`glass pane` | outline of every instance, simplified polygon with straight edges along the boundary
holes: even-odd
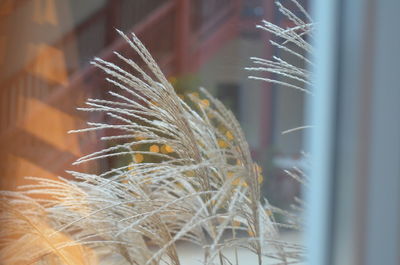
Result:
[[[155,115],[142,112],[139,106],[158,105],[142,91],[143,80],[160,89],[165,89],[165,84],[152,67],[141,72],[137,67],[146,67],[147,57],[139,55],[141,47],[134,49],[115,29],[120,30],[132,40],[131,32],[135,33],[154,58],[179,97],[189,103],[181,108],[194,107],[197,115],[204,114],[199,106],[208,107],[216,105],[198,90],[204,87],[231,110],[240,123],[249,146],[248,172],[257,177],[256,186],[271,204],[284,210],[274,214],[263,200],[262,217],[284,223],[283,228],[273,226],[283,234],[278,238],[299,243],[302,234],[285,228],[292,226],[282,213],[299,214],[299,210],[292,205],[302,201],[301,184],[291,174],[302,175],[305,166],[303,152],[303,130],[281,133],[304,124],[303,110],[307,93],[299,91],[308,85],[300,77],[309,65],[303,59],[309,55],[294,42],[284,41],[281,37],[256,27],[264,18],[283,30],[295,26],[298,20],[307,20],[304,10],[293,1],[282,1],[282,5],[293,13],[282,14],[282,7],[274,5],[271,1],[251,0],[64,0],[2,0],[0,5],[0,155],[1,189],[15,189],[19,185],[35,182],[23,178],[29,176],[55,179],[59,176],[71,180],[76,178],[69,171],[84,172],[111,179],[122,172],[135,170],[135,164],[163,165],[164,160],[178,155],[168,143],[153,143],[136,134],[142,124],[152,122],[159,125],[157,133],[166,128]],[[226,157],[228,166],[244,168],[242,160],[232,158],[241,153],[234,148],[230,158],[225,147],[237,140],[225,126],[216,126],[217,130],[213,144],[218,146],[219,156]],[[103,68],[111,67],[116,73],[109,75],[90,63],[97,56],[119,67],[104,63]],[[101,160],[94,159],[82,164],[72,165],[79,158],[106,148]],[[248,222],[246,226],[238,226],[239,236],[256,238],[254,225]],[[114,105],[120,113],[98,112],[99,105],[117,99],[121,101]],[[104,130],[93,130],[77,134],[66,134],[70,130],[89,127],[88,122],[95,126],[112,124]],[[129,116],[131,131],[127,133],[115,128],[128,120],[124,115]],[[206,118],[205,126],[217,123],[219,116],[215,113]],[[76,109],[85,105],[86,98],[99,99],[89,102],[90,111],[83,112]],[[196,142],[200,156],[216,150],[204,150],[204,143]],[[231,185],[249,188],[251,182],[233,181]],[[282,62],[299,70],[301,74],[288,71]],[[132,138],[143,142],[132,146],[125,144]],[[105,78],[117,79],[122,83],[119,87]],[[137,107],[125,112],[120,109],[130,104]],[[297,41],[308,41],[305,33],[301,33]],[[149,245],[154,244],[146,234],[142,240]],[[220,169],[223,176],[233,174],[230,170]],[[168,220],[168,225],[175,229],[175,222]],[[196,169],[183,172],[189,177]],[[210,232],[206,232],[205,239],[215,236]],[[105,176],[103,172],[120,168]],[[120,156],[112,155],[115,150],[122,152]],[[190,248],[184,258],[190,258]],[[114,199],[118,200],[123,195],[117,194]],[[306,8],[307,1],[299,1]],[[175,230],[168,236],[177,235]],[[259,78],[248,79],[249,75]],[[167,195],[175,194],[172,189]],[[147,75],[156,82],[149,81]],[[158,157],[148,153],[158,153]],[[178,108],[176,116],[181,115]],[[183,187],[179,181],[176,186]],[[210,199],[209,195],[200,197]],[[130,59],[124,61],[121,56]],[[111,139],[111,135],[120,136]],[[241,259],[246,260],[246,253]]]

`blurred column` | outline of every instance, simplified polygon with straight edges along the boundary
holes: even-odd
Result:
[[[400,61],[400,37],[398,33],[400,2],[387,0],[375,1],[343,1],[312,1],[312,9],[315,19],[318,23],[318,31],[315,37],[315,59],[314,80],[316,89],[314,97],[309,102],[308,117],[316,127],[308,136],[309,148],[312,154],[311,186],[308,196],[309,207],[308,216],[308,243],[311,265],[336,264],[363,265],[382,264],[389,265],[400,264],[400,165],[400,120],[397,116],[400,112],[400,86],[398,80],[400,69],[398,65]]]

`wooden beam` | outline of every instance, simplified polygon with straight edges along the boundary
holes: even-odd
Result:
[[[107,21],[106,22],[106,45],[108,45],[112,43],[117,37],[115,33],[115,28],[119,27],[121,18],[121,0],[108,0],[107,5],[106,3],[105,9],[107,9],[106,16]]]
[[[176,20],[175,41],[175,45],[176,62],[175,60],[176,65],[176,69],[177,73],[184,73],[188,71],[187,66],[188,66],[188,62],[190,51],[190,41],[189,43],[190,35],[190,4],[189,0],[175,0],[176,4]]]

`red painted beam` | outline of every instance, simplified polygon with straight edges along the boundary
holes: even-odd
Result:
[[[182,74],[188,71],[187,69],[189,56],[190,45],[189,41],[190,37],[190,0],[175,0],[176,4],[176,29],[174,33],[175,37],[175,53],[176,73]]]

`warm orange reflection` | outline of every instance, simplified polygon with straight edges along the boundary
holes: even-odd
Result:
[[[54,82],[65,85],[67,82],[68,77],[67,75],[66,64],[64,55],[62,51],[46,44],[37,44],[39,45],[30,44],[28,48],[30,53],[32,53],[36,56],[32,63],[27,68],[28,72],[32,73],[45,80]]]
[[[27,215],[26,207],[31,207],[35,208],[34,204],[9,205],[6,203],[0,203],[0,213],[3,221],[2,226],[2,233],[8,237],[0,237],[0,243],[2,247],[0,253],[1,264],[14,265],[36,264],[36,262],[44,261],[47,265],[57,265],[61,264],[70,265],[96,265],[99,263],[95,252],[91,249],[75,241],[70,237],[63,233],[55,230],[46,222],[46,216],[41,216]],[[38,208],[37,212],[42,212]],[[14,223],[19,225],[13,225]]]
[[[46,178],[51,178],[56,179],[53,173],[27,159],[20,156],[9,154],[8,159],[9,163],[15,164],[12,174],[15,176],[38,176]],[[14,183],[1,183],[0,181],[2,187],[17,186],[27,184],[27,182],[24,178],[20,177],[21,178],[14,177]],[[6,181],[10,182],[10,180],[2,178],[2,182]]]
[[[0,16],[3,16],[8,15],[13,11],[14,1],[15,0],[4,0],[0,2]]]
[[[57,25],[58,23],[56,8],[54,0],[35,0],[33,20],[39,24],[43,24],[48,23],[52,25]]]
[[[0,36],[0,66],[2,66],[3,65],[5,61],[6,50],[6,46],[7,42],[6,44],[7,39],[6,36]]]
[[[80,151],[78,140],[76,137],[68,137],[67,131],[75,129],[76,123],[76,118],[67,113],[60,111],[60,110],[34,98],[31,98],[26,100],[25,105],[37,115],[31,114],[29,120],[24,120],[21,126],[25,131],[41,140],[42,141],[55,147],[61,151],[69,152],[78,157],[82,155]]]
[[[88,248],[83,246],[80,244],[75,242],[70,238],[64,234],[59,232],[55,231],[46,224],[44,223],[38,225],[35,229],[39,229],[44,235],[48,235],[48,237],[39,238],[36,242],[37,246],[43,248],[48,248],[51,253],[59,259],[54,259],[49,264],[59,264],[59,260],[61,260],[65,263],[69,265],[95,265],[99,263],[95,260],[95,256],[93,251]],[[66,246],[62,248],[58,249],[51,246]]]

